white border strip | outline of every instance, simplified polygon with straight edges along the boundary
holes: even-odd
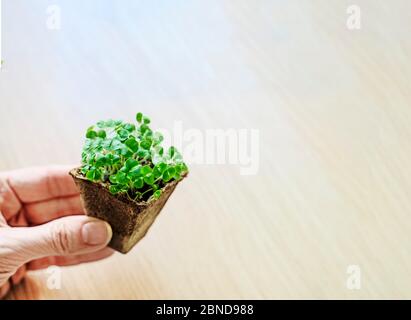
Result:
[[[2,67],[2,62],[3,64],[2,55],[2,0],[0,0],[0,70]]]

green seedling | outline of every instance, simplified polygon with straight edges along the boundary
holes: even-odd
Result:
[[[164,139],[160,133],[153,131],[150,127],[151,120],[140,112],[136,116],[137,123],[133,124],[115,120],[101,121],[89,128],[86,133],[86,139],[82,154],[82,162],[81,173],[90,181],[103,184],[114,195],[123,194],[137,202],[160,198],[163,189],[167,183],[176,180],[181,180],[184,175],[188,173],[188,169],[181,155],[175,147],[171,147],[164,151],[162,144]]]

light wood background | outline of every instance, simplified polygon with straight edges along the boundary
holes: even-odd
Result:
[[[172,120],[182,120],[185,128],[260,129],[260,168],[256,176],[241,176],[237,165],[193,165],[189,179],[182,183],[144,240],[128,256],[118,254],[106,261],[63,269],[62,290],[48,290],[45,272],[34,273],[9,296],[13,299],[78,299],[300,298],[411,298],[411,2],[407,0],[317,0],[263,1],[235,0],[179,1],[87,0],[3,0],[3,68],[0,72],[0,170],[37,165],[75,163],[79,161],[85,128],[97,120],[107,118],[133,119],[135,112],[140,110],[150,115],[155,127],[171,128]],[[346,29],[347,7],[353,3],[361,6],[362,28],[354,31]],[[346,285],[348,265],[358,265],[361,269],[361,290],[349,290]],[[61,30],[47,29],[47,6],[57,4],[61,9]]]

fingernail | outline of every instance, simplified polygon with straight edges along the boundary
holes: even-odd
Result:
[[[83,225],[82,230],[82,236],[84,243],[91,245],[101,245],[106,243],[110,240],[112,233],[111,228],[108,223],[101,221],[91,221]]]

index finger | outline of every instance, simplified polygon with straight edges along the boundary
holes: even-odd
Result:
[[[77,195],[79,192],[69,172],[74,166],[48,166],[46,167],[35,167],[16,170],[0,174],[0,177],[6,179],[10,187],[22,203],[29,203],[50,200],[56,198]]]

